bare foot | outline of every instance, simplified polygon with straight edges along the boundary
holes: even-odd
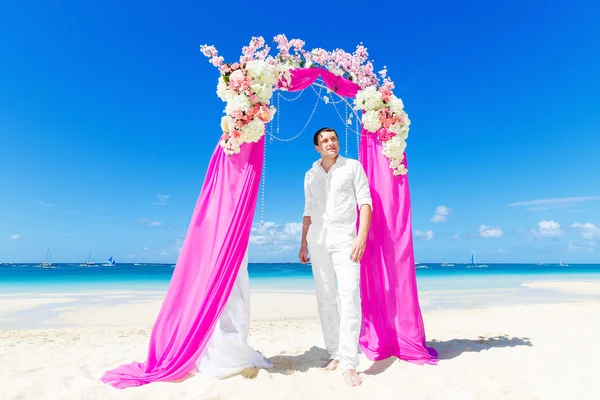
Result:
[[[344,370],[343,375],[347,383],[351,386],[359,386],[363,381],[361,377],[357,374],[356,370],[352,369],[349,369],[345,371]]]
[[[337,368],[339,364],[339,360],[331,360],[326,367],[323,368],[323,370],[329,371],[333,371]]]
[[[243,377],[248,379],[252,379],[256,378],[259,372],[259,368],[255,367],[246,367],[248,368],[244,368],[240,373]]]

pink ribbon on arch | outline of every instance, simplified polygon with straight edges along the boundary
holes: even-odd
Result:
[[[360,89],[358,85],[347,79],[337,75],[323,68],[310,68],[306,69],[299,69],[291,70],[291,82],[287,87],[288,90],[293,92],[302,90],[308,87],[321,77],[326,86],[340,96],[354,98]],[[284,82],[280,82],[278,87],[282,88],[285,84]]]

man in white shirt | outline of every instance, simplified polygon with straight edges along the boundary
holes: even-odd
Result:
[[[314,144],[321,157],[306,174],[304,183],[305,199],[301,245],[299,257],[301,263],[309,263],[308,252],[310,251],[319,312],[326,347],[331,356],[331,360],[325,369],[332,370],[339,368],[350,386],[359,386],[363,381],[355,370],[358,364],[358,340],[361,328],[360,261],[364,252],[371,219],[372,203],[368,181],[362,165],[358,161],[344,158],[339,155],[339,145],[337,133],[332,128],[321,128],[313,137]],[[356,229],[357,213],[357,204],[360,209],[360,221],[358,234]],[[338,293],[340,300],[340,312],[338,312],[337,299]]]

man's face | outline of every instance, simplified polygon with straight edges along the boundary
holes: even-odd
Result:
[[[337,156],[339,152],[339,144],[337,136],[334,131],[323,131],[319,136],[318,140],[319,144],[315,149],[320,153],[322,157],[327,158],[333,158]]]

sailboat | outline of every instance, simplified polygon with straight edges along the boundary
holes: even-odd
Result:
[[[484,264],[478,265],[477,264],[475,258],[474,251],[472,254],[471,261],[471,265],[467,266],[467,268],[486,268],[489,266]]]
[[[116,264],[116,262],[112,256],[108,259],[108,260],[106,264],[103,264],[103,266],[115,266]]]
[[[53,264],[50,261],[50,252],[48,248],[47,251],[46,256],[44,262],[40,264],[42,268],[53,268],[57,266]]]
[[[91,253],[89,253],[88,261],[82,264],[79,265],[82,266],[93,266],[96,264],[93,262],[91,262]]]
[[[561,258],[560,265],[561,266],[569,266],[569,264],[564,262]]]

